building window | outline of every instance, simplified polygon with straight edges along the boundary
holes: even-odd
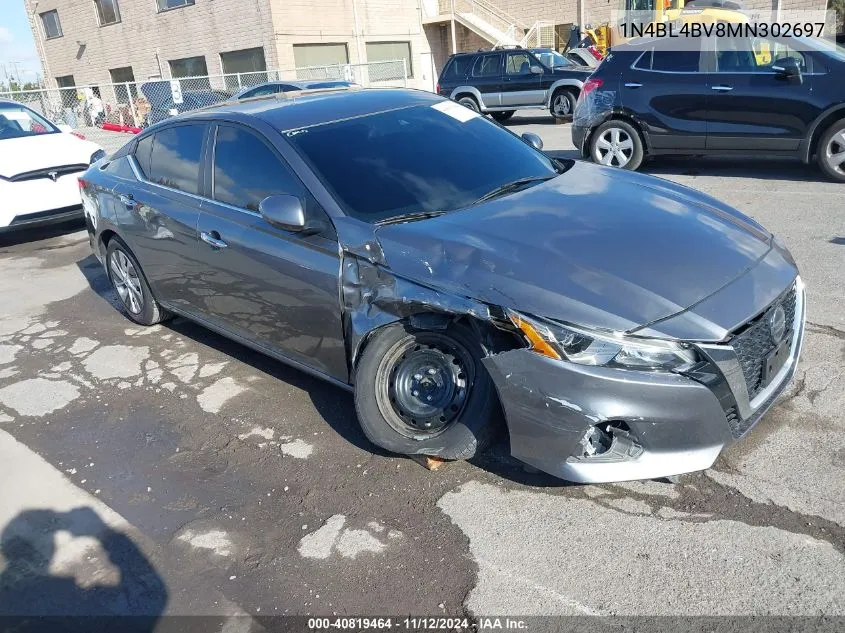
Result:
[[[293,45],[294,59],[296,68],[305,68],[317,66],[324,66],[344,64],[348,64],[349,60],[347,48],[346,44],[341,43],[339,44],[299,44]]]
[[[41,19],[46,39],[51,39],[61,37],[63,35],[57,10],[52,10],[40,14]]]
[[[408,79],[413,77],[410,42],[371,42],[366,44],[367,62],[382,62],[398,60],[405,60],[405,67]],[[371,81],[403,79],[403,75],[401,67],[388,64],[380,64],[370,68],[369,72]]]
[[[220,54],[223,71],[227,90],[233,92],[245,87],[255,86],[268,81],[267,70],[263,48],[252,48]]]
[[[68,75],[66,76],[60,76],[56,77],[56,82],[59,89],[60,99],[63,107],[68,108],[76,107],[77,101],[77,92],[75,86],[74,75]]]
[[[189,79],[183,79],[180,83],[183,92],[188,91],[206,89],[211,89],[206,62],[203,56],[196,57],[186,58],[169,61],[170,72],[172,78],[191,78]]]
[[[94,0],[97,11],[100,26],[103,26],[117,23],[121,21],[117,0]]]
[[[131,99],[137,98],[137,86],[135,83],[134,73],[131,67],[122,67],[109,70],[111,80],[114,85],[114,90],[117,103],[129,103]]]
[[[194,5],[196,0],[157,0],[157,3],[159,12],[165,11],[185,6]]]

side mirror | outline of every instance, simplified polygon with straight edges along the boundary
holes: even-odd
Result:
[[[269,223],[284,230],[294,232],[302,232],[308,229],[315,229],[307,223],[305,210],[299,198],[292,195],[272,195],[263,199],[259,204],[259,211],[262,217]]]
[[[778,59],[773,62],[771,67],[777,77],[785,80],[792,84],[797,84],[799,85],[803,83],[803,78],[799,64],[792,56]]]
[[[543,71],[542,67],[535,65],[530,67],[530,73],[533,74],[543,74],[544,71]]]
[[[524,140],[538,150],[542,150],[543,146],[543,142],[541,138],[537,135],[532,133],[523,133],[521,136],[523,140]]]

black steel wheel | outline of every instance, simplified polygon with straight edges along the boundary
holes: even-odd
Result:
[[[450,337],[438,332],[421,332],[416,336],[400,340],[388,351],[378,369],[376,379],[376,397],[381,414],[397,432],[414,439],[423,439],[440,434],[458,419],[464,408],[469,390],[473,387],[475,370],[471,355],[462,345]]]
[[[480,361],[485,352],[472,332],[462,327],[452,326],[442,331],[417,330],[406,324],[396,324],[382,329],[366,347],[357,366],[355,377],[355,402],[360,422],[367,437],[377,445],[396,453],[436,455],[448,459],[465,459],[473,456],[486,444],[492,432],[499,409],[492,381]]]

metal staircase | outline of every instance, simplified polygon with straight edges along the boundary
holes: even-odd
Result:
[[[552,22],[539,21],[530,26],[485,0],[423,0],[423,23],[434,23],[454,20],[496,46],[549,47],[554,47],[554,26]]]

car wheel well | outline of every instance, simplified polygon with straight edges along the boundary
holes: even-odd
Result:
[[[814,131],[811,139],[808,157],[810,161],[817,155],[819,143],[821,139],[832,126],[841,121],[845,120],[845,107],[831,113],[818,123]]]
[[[354,378],[354,373],[366,347],[381,332],[386,328],[401,325],[409,325],[418,329],[446,329],[452,325],[463,325],[473,332],[481,344],[488,353],[497,353],[524,346],[516,335],[498,328],[489,322],[469,315],[452,315],[439,312],[419,312],[396,320],[372,329],[364,335],[354,352],[351,374]]]
[[[105,229],[101,234],[99,238],[101,245],[102,243],[103,250],[107,249],[110,241],[113,237],[117,235],[116,232],[108,229]]]
[[[644,157],[649,154],[649,147],[642,129],[633,117],[630,116],[623,113],[616,113],[609,117],[598,125],[593,127],[584,142],[584,152],[588,151],[590,141],[594,132],[601,124],[615,120],[623,121],[632,126],[639,136],[642,144]]]
[[[480,107],[478,100],[475,95],[470,92],[462,92],[455,95],[454,100],[456,102],[463,98],[470,98]]]

